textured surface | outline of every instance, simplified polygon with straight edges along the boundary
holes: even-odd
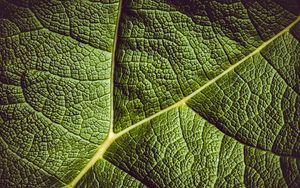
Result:
[[[296,75],[297,71],[299,76],[300,58],[300,45],[291,34],[285,34],[273,42],[262,51],[260,55],[255,55],[224,78],[211,85],[192,99],[188,104],[203,117],[207,119],[223,131],[248,145],[272,151],[278,154],[292,156],[300,157],[300,130],[298,125],[300,124],[299,93],[299,81]],[[289,59],[290,64],[283,65],[283,59]],[[285,53],[285,49],[290,49]],[[296,74],[289,74],[294,72]]]
[[[184,187],[184,185],[206,187],[222,187],[226,186],[231,187],[238,187],[246,185],[250,187],[282,187],[287,185],[283,175],[282,169],[288,169],[284,163],[280,163],[281,157],[275,155],[269,152],[256,149],[244,145],[225,135],[216,128],[207,122],[186,106],[173,109],[138,128],[123,136],[107,151],[106,158],[116,164],[125,171],[136,177],[150,187]],[[292,163],[294,159],[288,158],[282,158],[287,163]],[[297,169],[293,169],[295,173],[299,173]]]
[[[0,81],[1,124],[0,128],[1,142],[1,177],[0,184],[5,187],[16,185],[46,186],[56,182],[69,183],[94,153],[97,146],[104,139],[108,132],[110,124],[110,88],[111,62],[114,31],[116,22],[115,18],[118,8],[117,4],[106,4],[87,2],[62,2],[38,1],[34,2],[12,1],[6,1],[0,0],[0,22],[1,26],[0,43],[1,60]],[[100,36],[99,32],[105,32],[108,37]],[[100,29],[105,26],[108,31]]]
[[[88,173],[82,178],[81,182],[78,183],[78,187],[125,187],[129,188],[134,187],[145,187],[143,184],[133,177],[132,177],[127,173],[115,166],[105,160],[100,160],[100,161],[96,163]]]
[[[214,78],[236,62],[256,49],[259,45],[284,28],[291,22],[295,20],[295,15],[274,2],[246,2],[233,1],[229,3],[213,1],[167,1],[151,1],[144,3],[133,1],[127,2],[122,13],[118,57],[116,63],[115,78],[115,106],[118,110],[115,114],[115,130],[118,131],[151,115],[167,107],[193,92],[209,80]]]
[[[0,187],[117,187],[300,187],[300,17],[299,0],[279,1],[252,1],[148,0],[126,0],[122,2],[109,0],[74,1],[0,0]]]

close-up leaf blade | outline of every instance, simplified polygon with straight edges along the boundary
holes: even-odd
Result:
[[[298,0],[251,1],[151,0],[147,1],[137,0],[110,1],[102,0],[46,1],[0,0],[0,149],[0,187],[300,187],[300,181],[300,84],[300,4]]]

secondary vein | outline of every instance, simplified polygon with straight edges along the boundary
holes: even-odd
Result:
[[[117,133],[113,133],[113,123],[111,125],[111,129],[106,139],[100,146],[99,144],[98,150],[87,164],[67,187],[74,187],[77,183],[86,173],[99,159],[103,158],[104,154],[113,142],[120,137],[135,128],[159,116],[164,113],[168,112],[170,110],[183,105],[190,99],[215,82],[244,62],[259,52],[272,42],[279,37],[290,30],[294,25],[300,21],[300,14],[293,22],[284,29],[268,40],[261,45],[252,52],[243,58],[239,61],[228,68],[223,72],[214,78],[209,81],[189,95],[185,97],[179,101],[168,107],[142,120],[128,127]],[[121,0],[120,2],[117,29],[119,25],[119,20],[121,8]],[[116,39],[115,37],[114,45],[114,52],[115,54]],[[115,58],[113,54],[113,61]],[[112,114],[113,112],[113,105],[112,107]],[[111,121],[113,122],[113,116]],[[117,33],[116,36],[117,38]],[[112,73],[113,75],[113,70]],[[113,88],[113,83],[112,86]],[[112,95],[113,97],[113,92]]]
[[[239,61],[228,68],[223,72],[214,78],[210,80],[198,89],[189,95],[185,97],[179,101],[168,107],[146,118],[141,121],[136,123],[117,133],[116,136],[120,137],[121,136],[126,133],[138,126],[172,109],[182,105],[186,103],[187,101],[218,80],[244,62],[253,56],[258,53],[268,45],[280,36],[289,31],[291,27],[293,27],[296,23],[300,21],[300,16],[298,16],[297,19],[284,29],[280,32],[267,41],[265,42],[255,50],[249,54]]]

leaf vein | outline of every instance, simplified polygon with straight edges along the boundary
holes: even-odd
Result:
[[[295,21],[294,21],[284,29],[265,42],[249,54],[236,63],[232,65],[223,72],[214,78],[209,81],[198,89],[189,95],[182,99],[176,103],[160,111],[155,114],[136,123],[117,133],[111,132],[109,134],[105,141],[100,145],[99,146],[97,151],[95,154],[87,164],[80,172],[70,184],[68,184],[68,187],[74,187],[84,174],[89,171],[90,168],[100,159],[102,159],[104,154],[110,146],[114,141],[130,131],[135,128],[153,119],[174,108],[184,105],[189,100],[206,88],[220,79],[225,75],[233,70],[248,59],[258,53],[268,45],[280,36],[289,31],[294,25],[300,21],[300,16],[298,16]],[[269,152],[271,151],[267,151],[265,152]]]

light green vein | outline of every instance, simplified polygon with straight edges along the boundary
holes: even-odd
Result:
[[[68,184],[68,187],[74,187],[77,183],[88,171],[99,159],[103,158],[103,155],[114,141],[123,135],[127,133],[133,129],[145,123],[150,121],[155,118],[169,111],[170,110],[183,105],[190,99],[196,95],[209,86],[217,81],[228,73],[232,71],[237,67],[253,56],[258,53],[268,45],[276,39],[282,35],[290,30],[294,25],[300,21],[300,16],[298,16],[295,21],[294,21],[284,29],[258,47],[257,49],[252,52],[236,63],[229,67],[223,72],[214,78],[209,81],[198,89],[189,95],[185,97],[176,103],[140,121],[121,131],[117,133],[112,132],[111,130],[105,141],[100,145],[99,146],[97,151],[91,159],[75,178],[72,182]],[[119,10],[120,12],[120,7]]]

